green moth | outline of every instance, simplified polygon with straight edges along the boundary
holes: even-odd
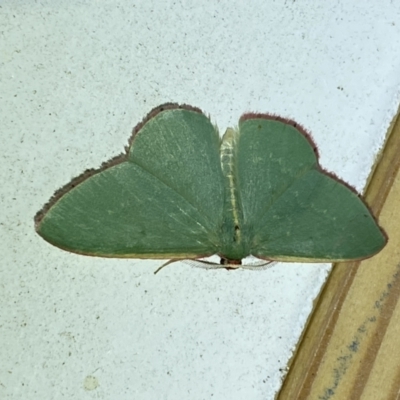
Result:
[[[201,111],[193,107],[168,104],[153,110],[135,130],[125,154],[113,159],[97,170],[88,171],[57,192],[50,201],[35,217],[36,231],[48,242],[70,252],[101,257],[166,259],[197,259],[215,254],[219,255],[223,264],[241,264],[242,259],[250,255],[266,260],[308,262],[328,262],[363,259],[372,256],[384,247],[386,238],[366,206],[356,193],[320,167],[313,143],[303,128],[294,122],[273,115],[249,114],[242,116],[236,129],[228,128],[221,140],[216,128]]]

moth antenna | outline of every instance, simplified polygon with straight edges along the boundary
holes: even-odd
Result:
[[[183,261],[179,259],[172,259],[170,260],[169,260],[160,266],[154,273],[155,274],[156,274],[162,269],[168,265],[174,263],[174,262]]]
[[[186,260],[182,260],[187,264],[191,266],[204,269],[219,269],[223,268],[227,269],[227,265],[218,264],[211,261],[202,260],[198,259],[190,259]],[[228,267],[230,267],[229,264]],[[240,266],[235,266],[238,267]],[[231,269],[233,268],[228,268]]]
[[[278,263],[277,261],[265,261],[261,263],[249,264],[245,265],[241,265],[241,268],[249,270],[265,270],[270,268]]]

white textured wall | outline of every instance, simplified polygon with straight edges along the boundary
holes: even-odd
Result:
[[[321,164],[361,190],[400,98],[400,3],[387,0],[363,2],[267,1],[146,1],[0,1],[0,85],[1,135],[0,292],[1,300],[0,329],[0,398],[4,399],[223,400],[271,400],[280,383],[285,366],[330,266],[326,265],[279,264],[265,271],[204,271],[177,262],[156,275],[152,273],[162,262],[130,260],[104,260],[70,254],[49,245],[34,233],[33,216],[57,189],[87,168],[94,167],[122,151],[132,128],[152,107],[168,101],[191,104],[206,111],[223,131],[235,123],[244,111],[272,112],[296,119],[311,131],[321,153]]]

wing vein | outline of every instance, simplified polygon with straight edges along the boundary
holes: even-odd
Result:
[[[258,220],[261,221],[267,213],[274,205],[279,199],[279,198],[283,196],[288,189],[299,179],[300,179],[313,168],[309,168],[303,172],[299,174],[280,192],[277,195],[266,208]]]
[[[204,217],[211,225],[211,222],[207,215],[203,215],[199,209],[188,199],[184,196],[178,191],[167,183],[163,181],[160,177],[156,175],[146,168],[141,165],[136,161],[130,159],[129,162],[136,165],[140,168],[145,172],[150,175],[163,185],[171,190],[179,196],[183,200],[188,204],[200,215],[204,216]],[[204,233],[205,232],[215,240],[214,232],[212,232],[203,225],[199,220],[194,218],[186,213],[181,209],[180,209],[184,214],[192,220],[203,229]],[[215,242],[210,240],[209,243],[214,246],[218,246]]]

